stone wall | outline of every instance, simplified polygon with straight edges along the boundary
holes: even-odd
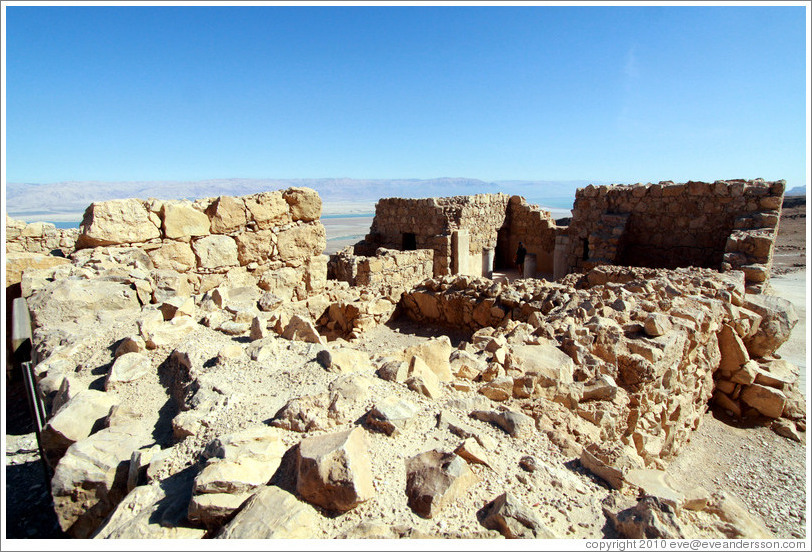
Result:
[[[523,198],[499,193],[426,199],[387,198],[379,200],[371,229],[364,242],[356,246],[355,253],[370,255],[375,248],[406,249],[412,246],[434,250],[434,275],[461,274],[476,276],[489,276],[495,265],[497,269],[512,268],[514,255],[519,241],[523,241],[530,256],[536,260],[536,268],[529,276],[534,277],[540,274],[552,275],[556,227],[550,213],[526,202]]]
[[[747,285],[751,291],[759,291],[768,279],[784,190],[785,182],[731,180],[709,183],[692,181],[680,185],[669,181],[644,185],[588,186],[577,191],[571,223],[559,245],[562,249],[561,259],[568,272],[582,271],[601,264],[673,268],[684,266],[706,267],[725,270],[740,269],[745,272]]]
[[[434,249],[434,275],[454,274],[454,232],[462,235],[463,252],[468,254],[456,257],[463,259],[463,273],[481,275],[483,270],[483,250],[496,248],[497,242],[497,230],[503,226],[507,219],[507,206],[509,198],[506,194],[478,194],[480,195],[422,199],[386,198],[379,200],[376,206],[376,214],[369,232],[365,239],[366,245],[356,249],[357,253],[368,254],[379,247],[402,250],[407,249]],[[410,244],[410,235],[414,241]]]
[[[619,450],[599,450],[603,443],[612,443],[650,466],[662,467],[661,462],[676,454],[699,423],[711,398],[739,416],[763,415],[772,418],[804,418],[804,399],[797,386],[798,370],[772,358],[772,354],[788,337],[797,317],[790,303],[775,297],[768,300],[745,293],[743,272],[720,273],[710,269],[655,269],[602,266],[582,276],[571,274],[559,283],[525,279],[509,285],[467,276],[433,278],[403,296],[399,305],[408,316],[420,324],[439,325],[472,333],[471,341],[494,353],[489,368],[478,377],[498,378],[515,366],[515,345],[552,342],[558,350],[543,358],[552,359],[562,350],[574,362],[573,383],[562,381],[530,382],[523,376],[513,382],[513,389],[524,389],[523,396],[545,396],[572,409],[600,428],[600,433],[580,435],[595,456],[610,457]],[[584,403],[581,399],[595,380],[614,383],[623,391],[611,404]]]
[[[356,256],[352,252],[350,247],[331,256],[328,263],[328,279],[348,282],[351,286],[371,286],[386,285],[406,289],[410,288],[433,275],[433,260],[434,252],[429,249],[420,249],[412,251],[400,251],[380,248],[376,251],[375,256]]]
[[[57,229],[54,224],[42,222],[27,223],[6,216],[6,242],[5,247],[6,253],[32,253],[50,255],[66,256],[74,250],[76,240],[78,236],[78,229]]]
[[[148,268],[183,282],[175,285],[190,293],[202,293],[227,282],[236,285],[257,284],[285,299],[306,294],[325,285],[327,257],[322,255],[326,243],[325,229],[320,221],[321,199],[315,191],[307,188],[290,188],[283,191],[266,192],[240,197],[224,196],[193,201],[124,199],[95,203],[88,207],[81,225],[74,255],[80,258],[108,253],[114,255],[133,248],[143,251],[149,257],[142,263]]]
[[[509,225],[507,252],[511,255],[509,260],[511,263],[520,241],[524,244],[529,256],[535,256],[535,272],[527,262],[525,274],[529,277],[540,277],[544,275],[551,279],[554,272],[554,257],[555,241],[557,226],[549,211],[544,210],[535,205],[528,204],[525,199],[519,196],[513,196],[508,206]]]

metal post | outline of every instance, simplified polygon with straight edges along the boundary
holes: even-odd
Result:
[[[11,338],[14,364],[19,365],[22,372],[30,414],[34,423],[35,433],[41,460],[49,493],[51,492],[50,482],[52,473],[45,457],[41,441],[41,434],[46,418],[44,406],[37,390],[36,380],[31,360],[32,342],[32,336],[30,316],[25,298],[17,298],[13,300],[12,321],[12,334]]]

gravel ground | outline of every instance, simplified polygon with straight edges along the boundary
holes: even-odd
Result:
[[[806,449],[802,444],[791,441],[776,434],[767,427],[742,427],[722,412],[713,411],[706,414],[700,427],[669,467],[668,472],[687,487],[700,486],[711,492],[731,491],[749,507],[749,511],[760,515],[769,529],[779,538],[793,539],[806,537]]]

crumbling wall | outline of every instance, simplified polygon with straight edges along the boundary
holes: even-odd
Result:
[[[178,294],[203,293],[227,282],[232,285],[256,284],[284,299],[301,298],[310,292],[323,288],[326,282],[327,258],[322,253],[326,245],[325,229],[320,221],[322,201],[315,191],[308,188],[290,188],[286,190],[266,192],[240,197],[223,196],[192,201],[124,199],[95,203],[87,208],[79,231],[74,258],[96,257],[102,263],[105,255],[122,256],[123,252],[135,249],[142,251],[147,257],[139,257],[138,266],[149,270],[158,287],[172,287]]]
[[[508,285],[485,279],[461,276],[430,279],[402,297],[400,305],[404,313],[420,324],[434,324],[472,332],[472,341],[494,354],[487,370],[476,376],[483,381],[496,381],[514,368],[516,350],[511,344],[532,344],[550,340],[574,362],[573,381],[529,380],[523,375],[513,380],[513,397],[545,396],[571,409],[600,428],[600,434],[582,434],[580,444],[600,456],[601,443],[613,443],[649,466],[662,467],[662,461],[676,454],[697,427],[710,399],[737,415],[800,419],[805,415],[804,401],[797,384],[797,369],[772,359],[772,354],[788,337],[797,317],[788,301],[746,294],[742,272],[720,273],[710,269],[654,269],[602,266],[582,276],[572,274],[559,283],[525,279]],[[608,377],[609,388],[616,384],[623,392],[611,403],[584,403],[587,384]],[[484,385],[479,392],[490,393],[492,386]],[[538,357],[553,359],[555,354]]]
[[[509,252],[512,259],[520,241],[524,244],[529,256],[535,256],[535,271],[532,266],[526,265],[525,270],[526,277],[536,277],[543,274],[551,277],[554,272],[554,257],[556,230],[556,224],[550,212],[542,209],[535,205],[528,204],[525,199],[519,196],[513,196],[510,200],[508,208],[509,230]]]
[[[784,190],[785,182],[730,180],[710,183],[692,181],[678,185],[670,181],[644,185],[588,186],[577,191],[571,222],[560,245],[564,252],[562,259],[569,272],[583,271],[601,264],[671,268],[691,266],[728,270],[740,269],[745,272],[747,285],[750,291],[760,291],[768,279]]]
[[[6,216],[6,242],[5,247],[6,253],[32,253],[50,255],[66,256],[74,250],[76,240],[79,232],[77,228],[65,229],[57,229],[54,224],[42,222],[27,223]]]
[[[482,275],[483,250],[496,248],[497,231],[506,223],[509,197],[505,194],[478,194],[480,195],[422,199],[386,198],[379,200],[376,206],[376,214],[364,244],[356,248],[356,253],[369,255],[379,247],[402,250],[407,249],[432,249],[434,253],[434,275],[451,274],[454,270],[454,257],[453,234],[462,231],[467,237],[467,257],[463,259],[464,273]]]
[[[420,249],[412,251],[399,251],[382,248],[377,249],[375,256],[359,256],[352,254],[349,248],[330,256],[328,263],[328,279],[348,282],[351,286],[375,286],[383,284],[395,287],[410,288],[428,278],[432,277],[433,269],[433,251],[429,249]]]

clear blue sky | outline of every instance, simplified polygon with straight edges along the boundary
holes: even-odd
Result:
[[[643,7],[499,7],[194,7],[6,7],[6,181],[42,183],[72,180],[190,180],[214,178],[295,178],[299,177],[422,178],[461,176],[485,179],[586,179],[624,183],[749,178],[786,179],[789,187],[806,184],[806,12],[804,7]]]

